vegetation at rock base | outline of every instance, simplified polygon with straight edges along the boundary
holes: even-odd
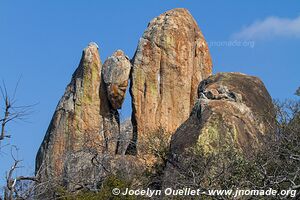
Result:
[[[87,190],[83,190],[76,193],[71,193],[64,190],[59,191],[59,195],[58,199],[61,200],[100,200],[104,199],[109,200],[135,200],[138,199],[134,196],[129,196],[113,195],[111,191],[115,188],[119,188],[122,192],[123,190],[124,192],[125,188],[130,188],[131,183],[124,181],[126,180],[122,180],[115,176],[111,176],[106,179],[102,185],[100,190],[96,192],[89,191]]]
[[[292,100],[288,100],[284,102],[275,102],[277,110],[277,123],[276,138],[266,138],[265,145],[255,154],[246,156],[239,153],[232,147],[225,146],[217,152],[207,155],[201,146],[196,146],[185,151],[183,155],[176,157],[174,167],[173,182],[169,180],[169,184],[173,187],[180,188],[184,187],[199,188],[204,192],[210,189],[224,189],[231,190],[240,189],[267,190],[271,188],[275,190],[295,190],[294,196],[285,196],[269,197],[272,199],[288,199],[292,197],[296,199],[300,197],[300,101]],[[234,197],[210,197],[204,196],[204,199],[231,199]],[[268,197],[257,197],[242,198],[249,199],[263,199]],[[174,162],[173,158],[170,162]]]

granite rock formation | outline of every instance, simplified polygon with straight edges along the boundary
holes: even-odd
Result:
[[[174,152],[178,149],[182,150],[196,143],[203,145],[204,149],[208,152],[218,149],[218,145],[223,145],[228,142],[244,152],[258,148],[263,142],[262,138],[267,134],[275,127],[274,120],[275,113],[273,104],[270,96],[261,80],[256,77],[246,75],[239,73],[218,73],[201,82],[199,86],[198,93],[199,98],[194,107],[188,120],[180,126],[173,136],[171,142],[171,148]]]
[[[106,85],[107,89],[108,98],[111,104],[114,109],[120,109],[123,102],[125,98],[126,91],[128,84],[131,67],[131,64],[128,57],[126,56],[122,50],[117,50],[115,53],[104,62],[103,67],[102,73],[103,75],[103,79]]]
[[[58,104],[43,141],[39,149],[36,159],[36,172],[41,181],[46,181],[65,186],[72,190],[78,185],[85,183],[95,184],[95,179],[101,174],[100,169],[95,169],[91,161],[94,156],[101,154],[114,154],[117,150],[117,140],[119,132],[119,124],[118,113],[111,107],[106,94],[106,89],[101,77],[101,72],[102,66],[98,51],[98,47],[95,43],[91,43],[84,49],[80,63],[73,75],[70,83],[67,87],[65,92]]]
[[[181,164],[177,158],[185,153],[187,149],[197,146],[201,147],[204,154],[213,154],[225,146],[231,146],[242,155],[260,148],[274,125],[274,110],[271,98],[264,85],[258,78],[238,73],[221,73],[211,76],[212,70],[212,63],[207,44],[196,22],[188,11],[180,8],[167,11],[151,21],[140,40],[135,54],[131,62],[122,50],[118,50],[104,62],[102,67],[98,51],[98,47],[95,43],[91,43],[84,49],[80,63],[56,109],[36,158],[36,173],[41,182],[54,183],[48,188],[55,188],[61,186],[68,191],[72,191],[81,189],[98,190],[110,175],[116,176],[121,174],[127,181],[141,187],[143,181],[152,184],[161,181],[168,182],[168,177],[174,177],[176,172],[175,164]],[[132,117],[120,125],[118,109],[122,107],[129,81],[132,100]],[[155,174],[158,180],[147,182],[146,174]],[[44,199],[48,194],[36,199]],[[135,180],[129,179],[135,176]],[[170,154],[170,158],[165,157]]]
[[[171,133],[177,129],[188,117],[197,98],[197,88],[200,81],[211,75],[212,69],[212,63],[207,44],[196,22],[189,12],[185,9],[179,9],[171,10],[162,14],[151,21],[143,35],[140,39],[135,55],[132,62],[133,66],[131,77],[131,88],[133,112],[132,117],[134,132],[132,145],[129,146],[128,153],[136,154],[136,146],[148,134],[154,131],[159,127],[165,130],[166,134]]]
[[[201,82],[198,91],[198,99],[192,111],[190,116],[176,131],[172,137],[170,146],[171,158],[174,162],[169,162],[165,171],[167,180],[169,175],[174,173],[174,166],[182,161],[177,160],[179,156],[184,154],[187,150],[194,147],[202,149],[204,155],[212,155],[225,149],[231,147],[243,155],[247,155],[252,154],[263,145],[265,141],[268,137],[272,137],[275,125],[275,112],[271,97],[262,82],[259,78],[238,73],[218,73]]]

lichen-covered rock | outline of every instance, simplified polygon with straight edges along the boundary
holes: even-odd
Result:
[[[217,150],[219,145],[232,144],[237,148],[245,152],[259,147],[262,143],[262,138],[273,130],[274,126],[275,113],[273,104],[270,96],[261,80],[255,77],[237,73],[218,73],[201,82],[198,92],[199,98],[188,120],[180,126],[172,137],[171,146],[172,151],[180,151],[197,143],[203,146],[208,153]]]
[[[43,141],[39,149],[36,159],[36,172],[42,182],[47,182],[64,186],[73,190],[75,186],[84,183],[89,183],[94,184],[95,176],[100,177],[99,170],[95,170],[90,159],[94,156],[102,153],[111,154],[115,154],[117,146],[117,140],[119,136],[119,121],[118,114],[110,105],[106,93],[106,89],[101,77],[101,71],[102,67],[98,51],[98,47],[95,43],[91,43],[84,49],[80,63],[73,75],[70,83],[67,87],[65,92],[58,104],[50,124]]]
[[[212,68],[212,64],[207,44],[196,22],[188,11],[180,8],[171,10],[162,14],[151,21],[139,42],[133,61],[133,68],[131,78],[131,88],[133,111],[132,121],[134,130],[133,141],[128,150],[129,153],[136,153],[136,147],[137,139],[142,140],[146,133],[155,131],[158,127],[162,128],[168,133],[172,133],[181,124],[187,119],[197,98],[197,88],[200,81],[211,75]]]
[[[275,126],[275,112],[272,100],[262,81],[256,77],[246,75],[238,73],[218,73],[201,82],[199,86],[198,93],[199,98],[194,107],[189,118],[178,128],[172,137],[170,146],[171,156],[170,160],[174,160],[167,164],[165,179],[168,180],[168,176],[176,171],[175,163],[181,164],[177,159],[189,149],[194,147],[202,149],[204,155],[214,155],[224,150],[231,148],[245,156],[254,154],[264,143],[266,138],[272,137]]]
[[[120,109],[125,98],[126,91],[128,84],[129,76],[131,68],[131,64],[128,57],[121,50],[117,50],[115,53],[104,62],[103,67],[102,73],[103,75],[103,79],[105,83],[107,88],[108,98],[111,104],[114,109]]]

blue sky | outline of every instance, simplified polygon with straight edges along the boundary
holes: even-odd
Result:
[[[12,138],[7,140],[10,144],[19,146],[19,157],[23,162],[19,173],[27,174],[33,172],[35,156],[53,114],[55,107],[79,62],[82,49],[91,41],[95,41],[100,47],[100,54],[102,61],[118,49],[122,49],[129,57],[133,56],[138,41],[150,20],[163,12],[176,7],[183,7],[189,9],[199,25],[209,45],[214,67],[214,73],[219,72],[236,71],[260,77],[264,82],[272,97],[277,99],[296,98],[293,94],[300,84],[299,50],[300,44],[300,2],[295,0],[288,1],[201,1],[197,0],[177,1],[107,1],[106,3],[95,0],[83,1],[76,0],[70,1],[53,0],[49,1],[27,1],[0,0],[0,79],[5,80],[8,89],[12,90],[21,75],[21,82],[17,92],[17,103],[21,105],[37,103],[32,114],[28,117],[27,122],[15,122],[8,127],[8,131],[12,134]],[[3,180],[4,172],[12,163],[8,147],[2,147],[0,154],[0,184]],[[130,115],[130,101],[128,97],[121,114],[124,118]]]

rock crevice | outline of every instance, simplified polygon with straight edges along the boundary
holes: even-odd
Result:
[[[113,96],[109,95],[111,91],[109,86],[105,80],[111,81],[109,72],[102,74],[102,66],[98,51],[98,47],[95,43],[91,43],[84,49],[80,63],[73,75],[70,83],[67,87],[65,92],[58,104],[43,141],[39,149],[36,159],[36,172],[42,181],[50,181],[54,184],[62,185],[71,190],[81,184],[93,184],[104,174],[104,169],[98,166],[93,165],[91,161],[93,157],[103,157],[112,156],[121,151],[119,148],[120,129],[119,114],[115,106],[114,101],[118,106],[123,103],[124,93]],[[120,80],[123,81],[121,87],[114,79],[112,84],[116,84],[118,91],[126,89],[124,84],[126,77]],[[113,62],[110,73],[115,71],[114,67],[122,66],[123,61],[119,61],[115,66]],[[117,51],[113,56],[120,56],[122,60],[124,55]],[[126,72],[126,76],[129,76],[129,72]],[[106,79],[103,79],[104,74]],[[128,68],[130,69],[130,63]]]

